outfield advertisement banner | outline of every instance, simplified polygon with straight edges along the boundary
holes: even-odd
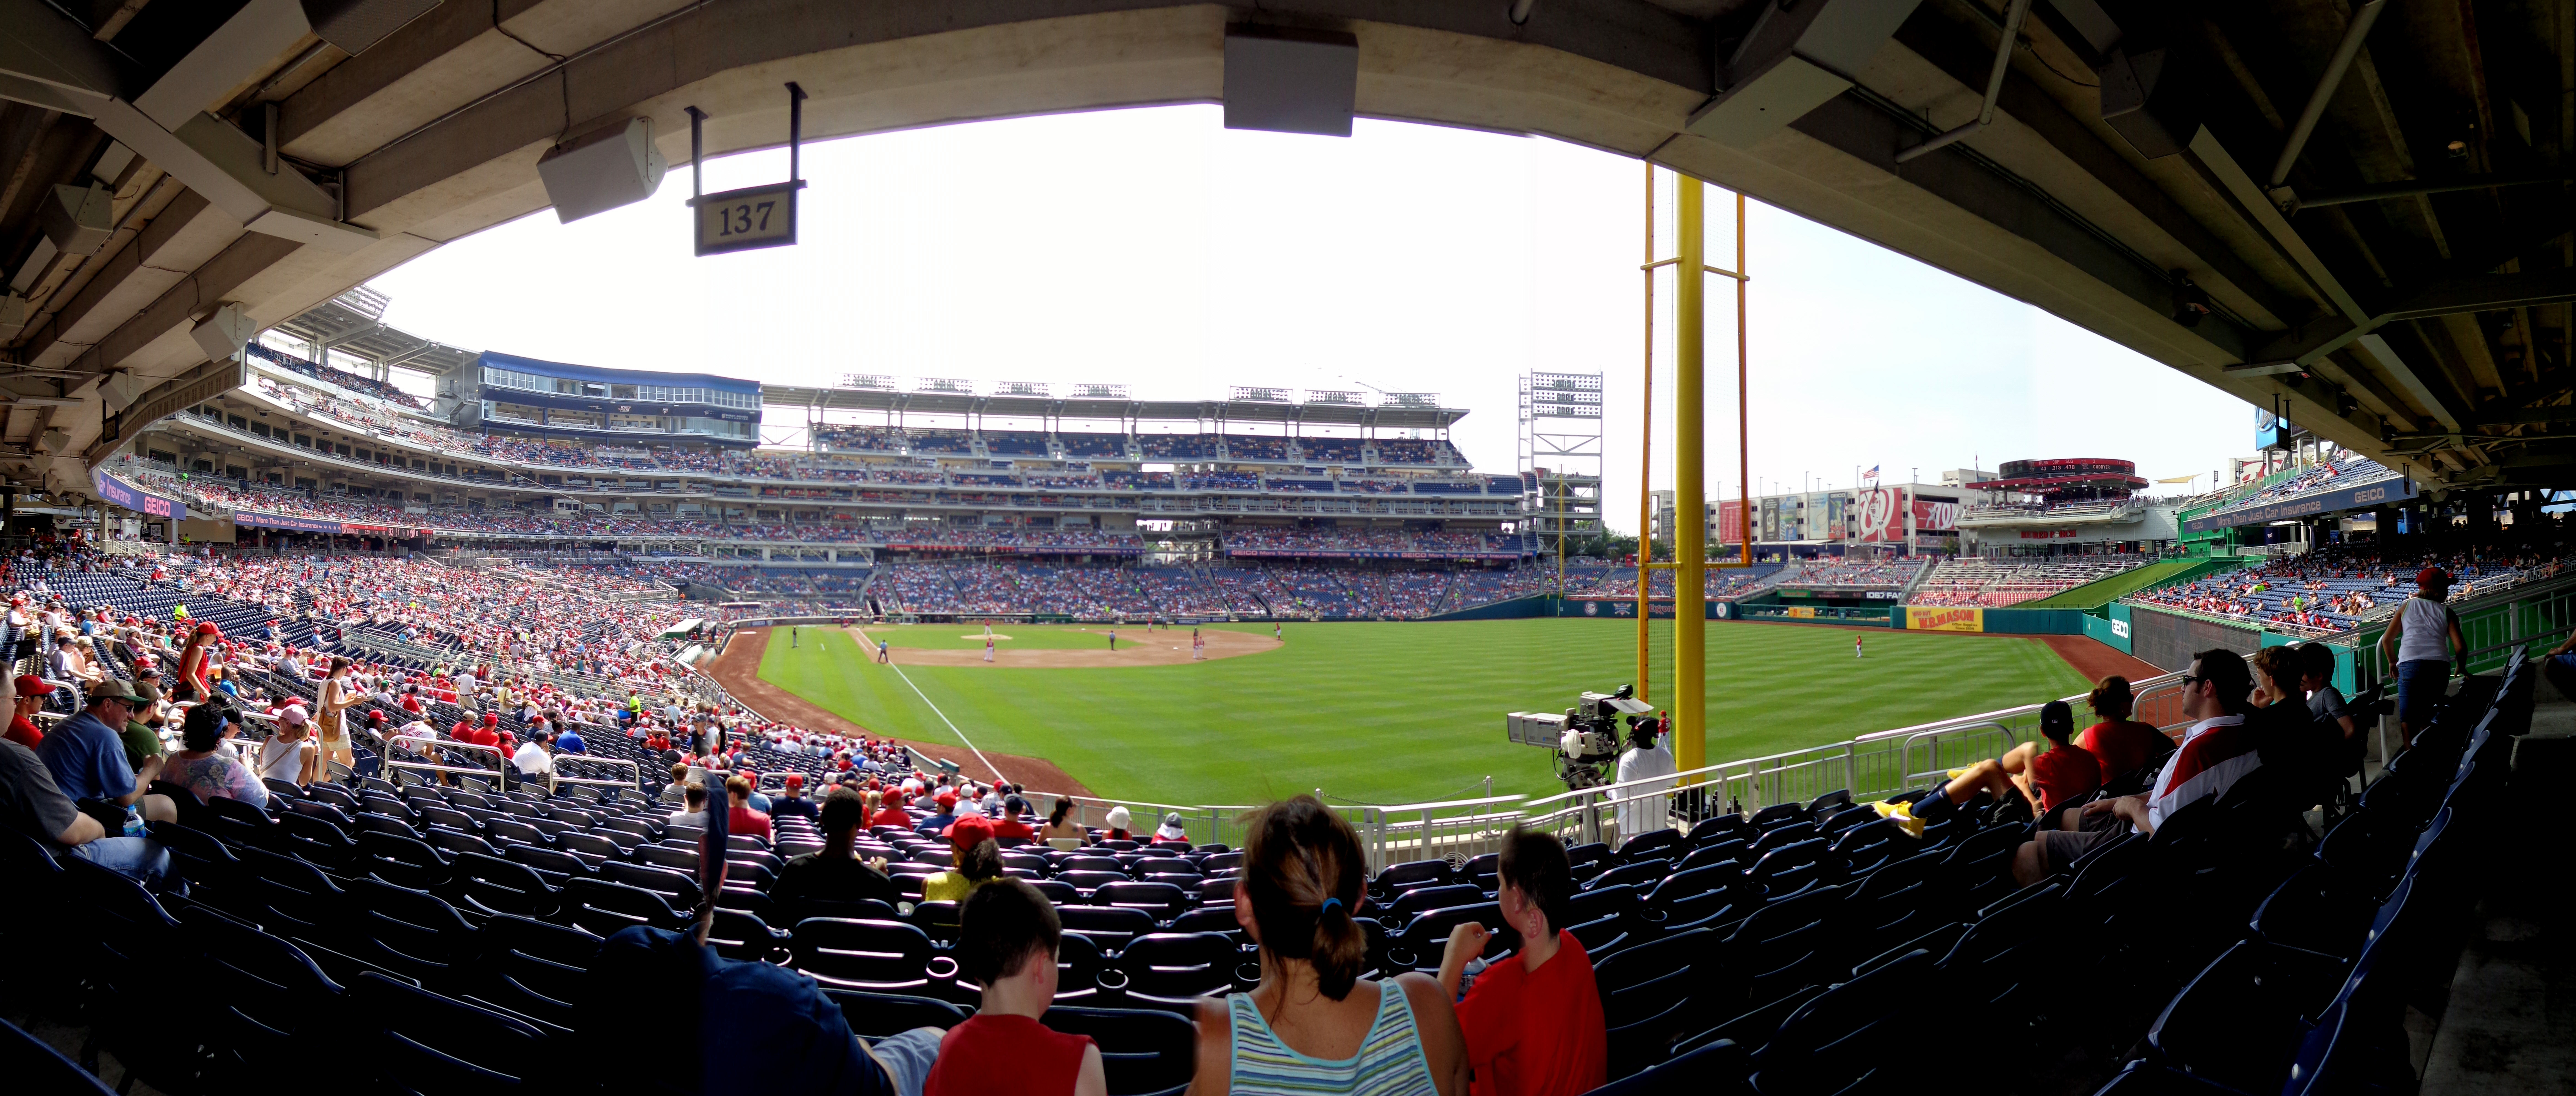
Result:
[[[1912,504],[1916,531],[1932,531],[1953,530],[1957,528],[1956,521],[1960,506],[1956,503],[1928,502],[1917,499]]]
[[[2184,523],[2184,532],[2197,533],[2242,526],[2262,524],[2407,500],[2415,497],[2416,491],[2409,476],[2259,507],[2232,510],[2191,519]]]
[[[1939,607],[1921,607],[1907,606],[1905,610],[1906,618],[1905,627],[1909,630],[1940,630],[1964,632],[1983,632],[1983,610],[1979,608]]]
[[[883,546],[890,551],[982,553],[1009,555],[1117,555],[1130,556],[1144,554],[1141,546],[1118,547],[1108,546],[1023,545],[1017,546],[940,543],[889,543]]]

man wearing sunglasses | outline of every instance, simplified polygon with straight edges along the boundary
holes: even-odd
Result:
[[[2017,850],[2013,867],[2016,882],[2026,886],[2066,871],[2075,860],[2123,831],[2149,836],[2173,813],[2200,800],[2221,795],[2241,777],[2261,765],[2257,736],[2247,724],[2253,678],[2243,658],[2230,650],[2210,649],[2198,653],[2183,680],[2182,710],[2196,722],[2183,733],[2180,745],[2145,794],[2094,801],[2075,814],[2060,814],[2062,829],[2044,830]]]

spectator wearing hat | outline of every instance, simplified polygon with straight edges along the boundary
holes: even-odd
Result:
[[[162,697],[155,683],[150,678],[138,678],[132,686],[140,701],[122,729],[121,737],[127,753],[129,764],[139,770],[145,758],[165,753],[161,730],[167,721],[163,711]],[[238,750],[226,743],[224,752],[237,758]]]
[[[1009,1062],[1010,1089],[1033,1096],[1107,1096],[1105,1069],[1100,1050],[1090,1037],[1055,1032],[1041,1022],[1058,989],[1061,922],[1050,901],[1024,880],[1002,879],[973,890],[961,904],[959,937],[954,949],[961,976],[982,987],[981,1005],[972,1017],[947,1031],[925,1085],[924,1096],[981,1096],[992,1088],[993,1064]]]
[[[981,817],[969,816],[958,820],[946,831],[953,847],[956,867],[929,877],[923,884],[923,902],[944,901],[963,902],[977,886],[1005,877],[998,845],[993,836],[991,823]]]
[[[1135,840],[1129,828],[1132,824],[1132,816],[1126,806],[1120,805],[1111,808],[1104,817],[1106,831],[1103,836],[1103,840]]]
[[[782,795],[773,799],[768,813],[774,818],[795,817],[813,820],[819,815],[816,803],[803,797],[805,778],[803,773],[789,772],[783,778]],[[865,823],[864,813],[859,821]]]
[[[879,810],[868,821],[869,827],[913,828],[912,818],[904,808],[907,798],[901,791],[890,791],[882,793]]]
[[[2070,741],[2074,733],[2072,707],[2064,701],[2050,701],[2041,708],[2039,728],[2049,747],[2041,753],[2039,743],[2022,743],[1995,759],[1978,761],[1912,807],[1913,816],[1929,821],[1938,818],[1984,791],[2001,803],[2017,793],[2032,805],[2034,817],[2045,817],[2058,803],[2100,789],[2104,777],[2097,757]]]
[[[1573,891],[1570,860],[1563,844],[1553,837],[1514,826],[1500,851],[1496,900],[1502,919],[1524,942],[1514,955],[1484,969],[1456,1007],[1476,1096],[1576,1096],[1606,1083],[1607,1042],[1602,1008],[1587,952],[1564,925]],[[1457,926],[1448,939],[1437,979],[1450,998],[1459,1000],[1459,983],[1468,962],[1482,954],[1494,930],[1470,920]]]
[[[2410,747],[2413,735],[2429,723],[2436,705],[2445,698],[2454,663],[2465,665],[2467,650],[2456,616],[2444,603],[2449,593],[2450,576],[2438,567],[2426,567],[2416,575],[2417,591],[2398,607],[2377,645],[2382,664],[2396,666],[2399,695],[2396,707],[2404,743]]]
[[[300,786],[307,786],[323,778],[319,747],[313,740],[311,727],[301,708],[293,708],[293,720],[280,716],[275,733],[261,743],[254,755],[253,767],[262,778],[285,780]]]
[[[1029,805],[1026,800],[1016,795],[1006,797],[1002,804],[1003,817],[994,823],[994,834],[997,839],[1007,838],[1034,839],[1035,833],[1023,819],[1029,811]]]
[[[45,707],[47,697],[54,691],[54,686],[32,674],[17,676],[14,683],[13,715],[5,738],[31,750],[37,749],[45,735],[33,721],[33,717]]]
[[[933,798],[933,813],[913,827],[922,832],[936,835],[943,833],[958,820],[957,807],[957,795],[953,789],[941,789]]]
[[[96,802],[110,808],[140,807],[148,820],[176,821],[175,806],[166,797],[145,795],[146,785],[159,776],[164,760],[157,755],[147,758],[139,771],[128,763],[120,730],[140,701],[126,681],[110,678],[89,692],[85,709],[47,735],[37,753],[51,774],[53,786],[76,802]]]
[[[220,630],[212,621],[198,623],[191,631],[186,644],[179,653],[174,688],[174,698],[184,701],[202,700],[210,694],[211,685],[207,676],[212,645],[221,638]]]
[[[545,778],[551,786],[551,779],[555,773],[552,741],[541,735],[533,735],[512,754],[512,764],[521,779]]]
[[[800,904],[812,901],[847,902],[875,899],[892,904],[900,900],[900,893],[885,873],[886,861],[882,858],[862,861],[855,854],[855,835],[866,820],[867,802],[861,793],[837,787],[826,794],[818,815],[825,842],[823,850],[791,858],[782,866],[769,895],[785,914],[784,924],[801,919]]]
[[[1151,839],[1150,844],[1189,844],[1188,835],[1181,815],[1175,811],[1167,815]]]
[[[748,805],[752,787],[750,780],[743,775],[733,775],[725,781],[729,802],[728,833],[756,837],[765,846],[771,843],[773,834],[771,816]]]

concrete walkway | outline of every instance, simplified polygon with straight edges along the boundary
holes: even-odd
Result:
[[[2510,793],[2515,806],[2509,832],[2535,834],[2533,841],[2509,841],[2491,853],[2502,867],[2475,916],[2476,926],[2454,972],[2423,1066],[2421,1096],[2568,1096],[2576,1093],[2576,912],[2568,904],[2576,885],[2571,885],[2567,804],[2576,803],[2576,707],[2544,682],[2531,734],[2518,743]]]

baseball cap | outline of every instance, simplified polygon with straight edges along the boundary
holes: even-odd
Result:
[[[210,621],[198,623],[196,630],[197,634],[210,637],[220,637],[221,633],[217,625]]]
[[[18,675],[14,680],[15,695],[24,696],[47,696],[55,690],[54,686],[33,674]]]
[[[2448,585],[2450,578],[2447,572],[2438,567],[2426,567],[2419,571],[2414,579],[2419,587],[2423,586]]]
[[[954,807],[958,800],[957,796],[953,791],[943,790],[935,796],[933,802],[943,809]]]
[[[805,783],[803,774],[790,772],[783,778],[784,786],[789,789],[801,789]]]
[[[100,699],[121,699],[131,704],[145,702],[145,698],[139,695],[130,683],[121,679],[109,678],[87,691],[87,698],[93,702]]]
[[[961,818],[949,828],[949,835],[955,849],[961,853],[972,848],[980,842],[994,837],[993,825],[979,816],[968,816]]]
[[[289,705],[279,713],[278,718],[281,723],[287,725],[303,725],[308,718],[305,708],[297,705]]]

